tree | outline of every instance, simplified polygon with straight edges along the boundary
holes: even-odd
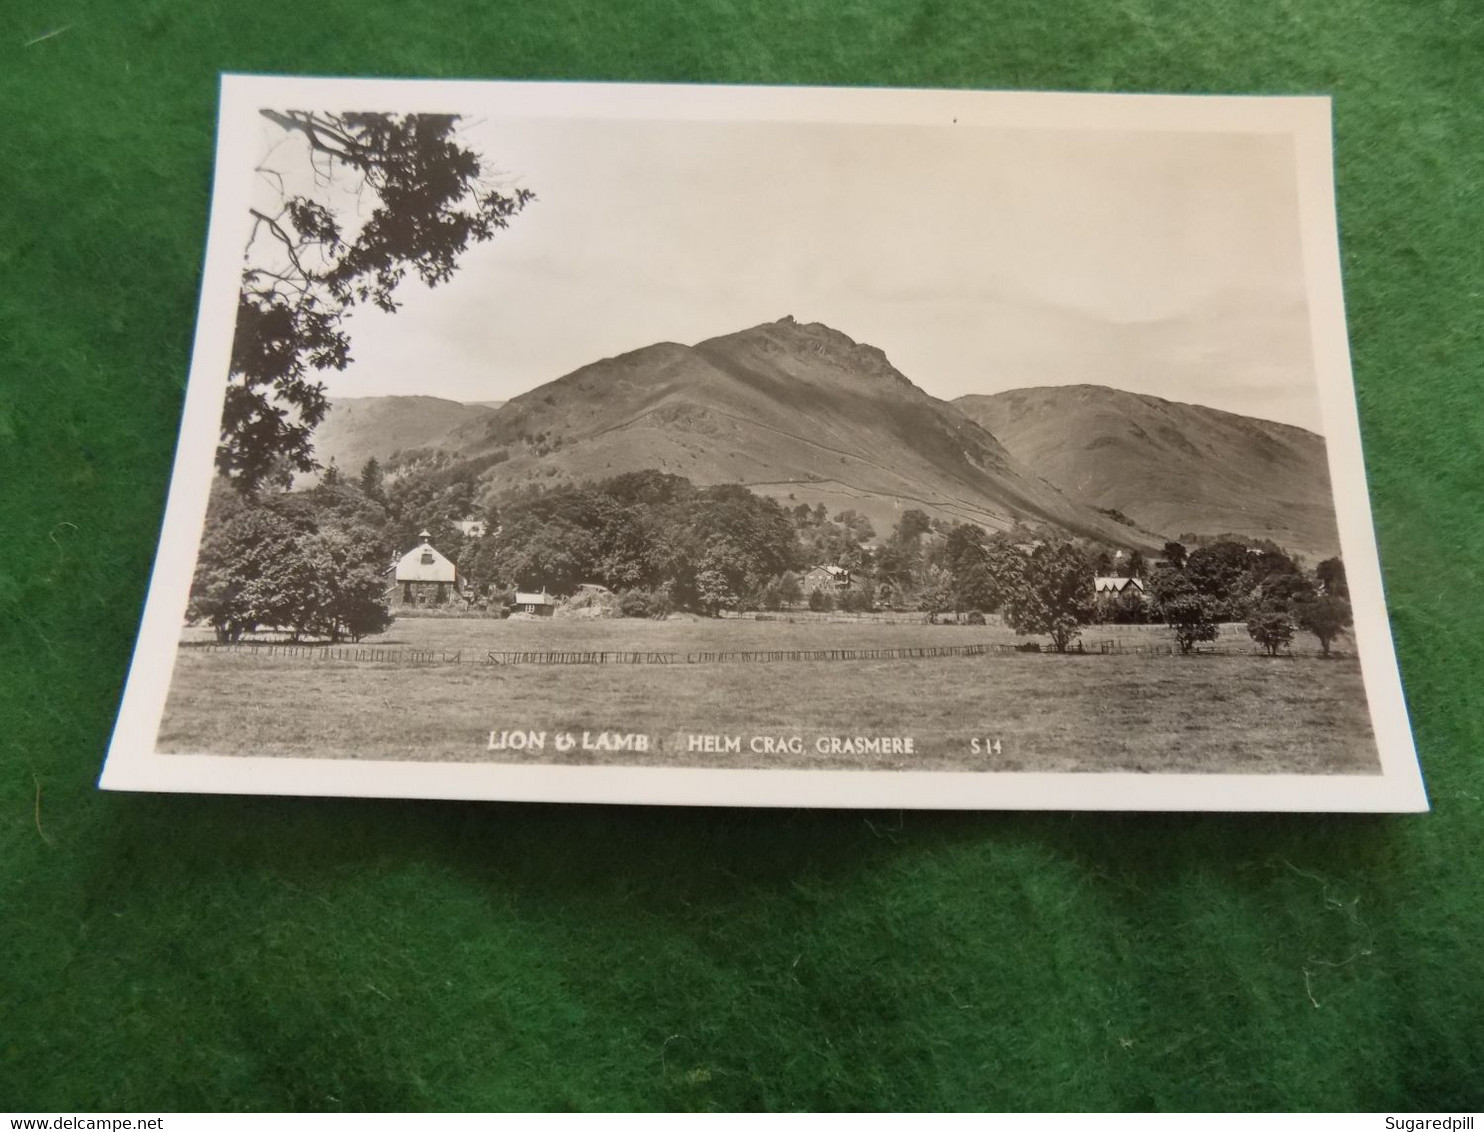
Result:
[[[954,598],[952,575],[945,569],[938,566],[930,566],[924,571],[920,593],[919,604],[922,611],[927,613],[929,623],[936,624],[938,615],[953,608]]]
[[[1296,607],[1295,618],[1300,628],[1315,635],[1319,641],[1323,656],[1329,657],[1331,645],[1353,622],[1353,613],[1350,603],[1344,598],[1326,594]]]
[[[1189,592],[1170,598],[1159,607],[1160,616],[1174,632],[1180,652],[1188,655],[1197,642],[1215,640],[1219,631],[1215,608],[1208,598],[1193,592]]]
[[[527,588],[544,588],[557,595],[569,594],[580,583],[591,578],[600,547],[599,533],[566,517],[542,514],[538,511],[519,511],[506,524],[487,561],[481,561],[481,581],[492,584],[510,583]]]
[[[766,583],[758,592],[757,601],[759,608],[766,611],[773,612],[781,610],[783,606],[778,580],[774,579]]]
[[[894,535],[895,541],[903,545],[915,546],[922,536],[931,531],[931,522],[927,514],[919,509],[909,509],[903,512],[897,523]]]
[[[284,131],[270,153],[296,155],[281,168],[258,167],[263,183],[276,199],[249,208],[252,223],[246,250],[216,463],[244,491],[253,491],[283,459],[296,471],[314,471],[312,435],[330,406],[316,372],[345,369],[352,360],[344,319],[355,305],[369,303],[390,314],[398,308],[394,291],[410,272],[431,287],[449,280],[468,245],[489,240],[535,197],[527,188],[504,190],[494,184],[480,155],[458,143],[455,115],[315,112],[262,110],[261,115]],[[339,212],[331,204],[354,199]]]
[[[320,485],[326,487],[336,487],[340,482],[340,474],[337,466],[333,458],[323,469],[320,480]]]
[[[699,490],[687,511],[688,524],[679,536],[690,549],[688,553],[697,570],[712,568],[724,572],[731,590],[738,595],[756,592],[767,580],[796,565],[799,549],[798,537],[787,513],[775,500],[757,495],[741,485],[723,484]]]
[[[875,530],[869,518],[851,509],[847,509],[838,514],[835,521],[843,528],[848,538],[857,545],[865,543],[875,538]]]
[[[1252,571],[1253,559],[1244,543],[1223,539],[1198,548],[1189,554],[1182,573],[1195,590],[1210,602],[1219,621],[1244,619],[1247,611],[1248,597],[1253,585]]]
[[[790,606],[802,600],[802,589],[797,575],[791,571],[786,571],[778,578],[778,596],[783,605]]]
[[[213,491],[191,591],[188,617],[208,620],[220,641],[234,641],[262,625],[290,630],[296,638],[309,633],[336,640],[383,631],[392,620],[384,599],[385,582],[382,575],[387,555],[378,533],[385,514],[374,504],[368,505],[355,488],[330,484],[306,493],[243,497],[229,489]]]
[[[1294,622],[1286,611],[1269,608],[1260,608],[1249,617],[1246,627],[1250,637],[1266,650],[1269,656],[1276,656],[1280,648],[1286,647],[1291,643],[1295,629]]]
[[[375,457],[370,457],[361,468],[358,482],[361,491],[367,498],[380,501],[384,499],[384,476],[380,463]]]
[[[894,537],[878,550],[873,559],[873,567],[876,580],[883,590],[900,597],[912,590],[919,563],[919,555],[916,548],[907,546]]]
[[[1348,600],[1348,586],[1343,562],[1338,556],[1320,562],[1316,568],[1316,577],[1326,595]]]
[[[1215,640],[1218,633],[1217,608],[1211,599],[1198,591],[1191,581],[1180,571],[1167,568],[1156,572],[1151,585],[1154,608],[1158,615],[1173,631],[1181,653],[1188,656],[1197,642]]]
[[[1126,569],[1126,576],[1132,578],[1142,578],[1146,568],[1144,559],[1140,551],[1135,549],[1129,557]]]
[[[1171,540],[1165,543],[1162,552],[1163,559],[1169,566],[1176,570],[1183,569],[1187,556],[1186,547],[1180,542]]]
[[[297,632],[311,632],[337,642],[346,636],[356,641],[367,635],[383,632],[394,620],[385,602],[385,583],[381,576],[381,561],[374,544],[352,529],[329,525],[301,539],[297,550],[303,561],[305,587],[298,596],[291,623]]]
[[[1260,585],[1260,600],[1263,608],[1287,613],[1291,613],[1300,605],[1313,600],[1317,595],[1311,582],[1300,574],[1281,573],[1267,579]]]
[[[721,610],[735,608],[738,600],[737,594],[732,588],[724,571],[714,567],[706,567],[697,574],[696,587],[698,602],[703,612],[710,616],[718,616]]]
[[[986,535],[982,528],[972,523],[955,523],[950,529],[944,546],[943,559],[951,577],[952,601],[955,612],[970,609],[993,611],[999,607],[1001,599],[996,577],[991,564]]]
[[[1066,652],[1070,644],[1080,635],[1081,626],[1092,621],[1094,603],[1091,587],[1091,565],[1086,554],[1069,541],[1051,541],[1038,546],[1026,561],[1020,580],[1010,587],[1003,605],[1005,621],[1018,635],[1047,634],[1056,652]]]
[[[234,642],[261,626],[287,624],[293,602],[293,563],[297,531],[293,523],[267,508],[255,507],[214,495],[199,551],[187,611],[188,618],[210,623],[219,642]]]

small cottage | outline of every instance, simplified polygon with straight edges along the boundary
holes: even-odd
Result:
[[[402,556],[393,567],[394,583],[389,594],[392,603],[407,606],[444,605],[457,593],[457,570],[453,562],[430,545],[430,533],[425,530],[420,533],[420,544]]]
[[[818,592],[834,595],[849,591],[853,585],[850,571],[837,565],[817,565],[805,573],[801,580],[802,591],[807,595]]]
[[[544,589],[539,593],[517,591],[512,608],[512,613],[524,613],[544,617],[553,616],[556,604],[556,598],[546,593]]]

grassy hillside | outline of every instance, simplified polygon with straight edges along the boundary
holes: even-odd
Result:
[[[1297,427],[1093,385],[1016,389],[988,396],[965,396],[954,403],[996,436],[1015,457],[1065,491],[1100,507],[1120,510],[1142,526],[1175,537],[1186,532],[1208,535],[1230,532],[1268,538],[1311,557],[1327,557],[1339,551],[1324,438]]]
[[[705,484],[740,483],[790,502],[826,502],[833,511],[847,505],[867,515],[880,532],[890,529],[903,509],[916,508],[949,520],[970,520],[1000,530],[1018,521],[1040,522],[1119,543],[1149,545],[1148,535],[1103,517],[1032,473],[985,429],[917,387],[891,365],[883,353],[828,327],[783,319],[694,345],[662,343],[594,363],[512,400],[497,416],[460,430],[466,456],[507,448],[512,458],[492,474],[502,483],[582,480],[653,467]]]
[[[368,459],[374,457],[383,462],[398,449],[447,446],[449,435],[459,427],[490,418],[497,411],[499,403],[467,404],[430,396],[395,396],[391,397],[337,398],[314,436],[315,456],[324,465],[333,460],[343,473],[355,475]]]

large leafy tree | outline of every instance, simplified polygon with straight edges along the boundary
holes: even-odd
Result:
[[[219,642],[234,642],[263,625],[275,627],[292,622],[296,591],[305,585],[295,544],[301,532],[294,522],[271,509],[224,497],[214,497],[196,564],[187,613],[189,619],[210,623]]]
[[[1056,652],[1065,652],[1081,631],[1081,626],[1090,622],[1093,614],[1091,560],[1079,547],[1068,541],[1051,541],[1038,545],[1026,561],[1018,583],[1010,587],[1003,604],[1005,622],[1019,634],[1044,634],[1049,636]]]
[[[990,612],[1000,607],[1002,596],[1003,571],[999,570],[986,532],[976,524],[957,521],[949,530],[943,550],[943,562],[952,579],[953,606],[956,612],[967,610]]]
[[[1252,585],[1253,556],[1249,554],[1247,546],[1233,540],[1222,539],[1196,549],[1187,558],[1183,572],[1191,587],[1211,604],[1218,620],[1241,620],[1247,614],[1247,597]]]
[[[1219,611],[1215,601],[1197,587],[1185,571],[1167,567],[1155,572],[1151,584],[1153,607],[1160,619],[1172,629],[1181,654],[1190,654],[1198,642],[1216,640],[1219,630]]]
[[[1332,643],[1353,624],[1353,612],[1350,603],[1346,598],[1334,596],[1328,593],[1296,606],[1295,617],[1299,627],[1315,635],[1319,642],[1324,656],[1329,657]]]
[[[243,490],[252,491],[284,462],[297,471],[314,470],[312,435],[329,406],[318,372],[345,369],[352,357],[344,320],[354,306],[367,303],[389,313],[399,308],[394,292],[410,273],[430,287],[449,281],[469,245],[490,239],[534,198],[531,190],[497,186],[482,156],[460,143],[457,116],[432,114],[335,113],[265,110],[260,113],[284,133],[258,171],[273,203],[255,203],[242,278],[216,466]]]
[[[1338,556],[1320,562],[1316,568],[1316,577],[1325,595],[1348,600],[1348,587],[1343,562]]]
[[[227,489],[214,491],[190,595],[189,618],[209,622],[220,641],[234,641],[257,628],[269,627],[338,640],[383,631],[392,621],[384,599],[386,548],[378,533],[386,519],[383,510],[353,487],[336,485],[304,493],[244,496]]]
[[[756,593],[770,579],[799,564],[800,546],[790,517],[775,500],[755,494],[743,486],[722,484],[700,490],[691,507],[684,536],[697,572],[709,568],[721,572],[737,595]]]
[[[1252,639],[1265,649],[1269,656],[1276,656],[1281,648],[1288,646],[1294,637],[1295,627],[1292,617],[1285,611],[1264,606],[1255,611],[1247,621],[1247,630]]]

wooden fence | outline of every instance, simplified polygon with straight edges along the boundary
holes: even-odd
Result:
[[[681,652],[590,651],[580,652],[513,652],[489,651],[484,662],[489,665],[667,665],[725,663],[771,663],[775,662],[889,660],[985,655],[991,652],[1013,651],[1013,646],[994,644],[973,645],[853,649]]]
[[[810,650],[724,651],[671,652],[665,651],[488,651],[481,660],[484,665],[664,665],[822,661],[892,660],[985,655],[993,652],[1014,652],[1014,646],[1006,644],[975,644],[971,645]],[[222,653],[294,659],[375,662],[402,664],[462,664],[462,652],[304,644],[245,642],[225,643],[209,642],[182,646],[194,653]]]
[[[1050,652],[1049,647],[1031,642],[911,647],[798,650],[669,652],[665,651],[487,651],[481,659],[470,661],[488,666],[531,665],[560,666],[587,665],[659,665],[896,660],[974,656],[1020,652]],[[462,651],[427,650],[397,647],[369,647],[246,641],[231,643],[186,643],[182,647],[193,653],[223,653],[294,659],[422,665],[463,664]],[[1070,651],[1079,654],[1122,656],[1177,656],[1178,647],[1168,642],[1128,644],[1117,640],[1072,644]],[[1197,655],[1264,656],[1262,648],[1204,644],[1196,646]],[[1279,656],[1318,656],[1318,650],[1293,650]],[[1335,657],[1347,655],[1336,650]]]
[[[425,650],[402,648],[381,648],[304,644],[246,642],[224,643],[209,642],[182,646],[192,652],[218,652],[297,659],[378,662],[401,664],[461,664],[462,651]]]

